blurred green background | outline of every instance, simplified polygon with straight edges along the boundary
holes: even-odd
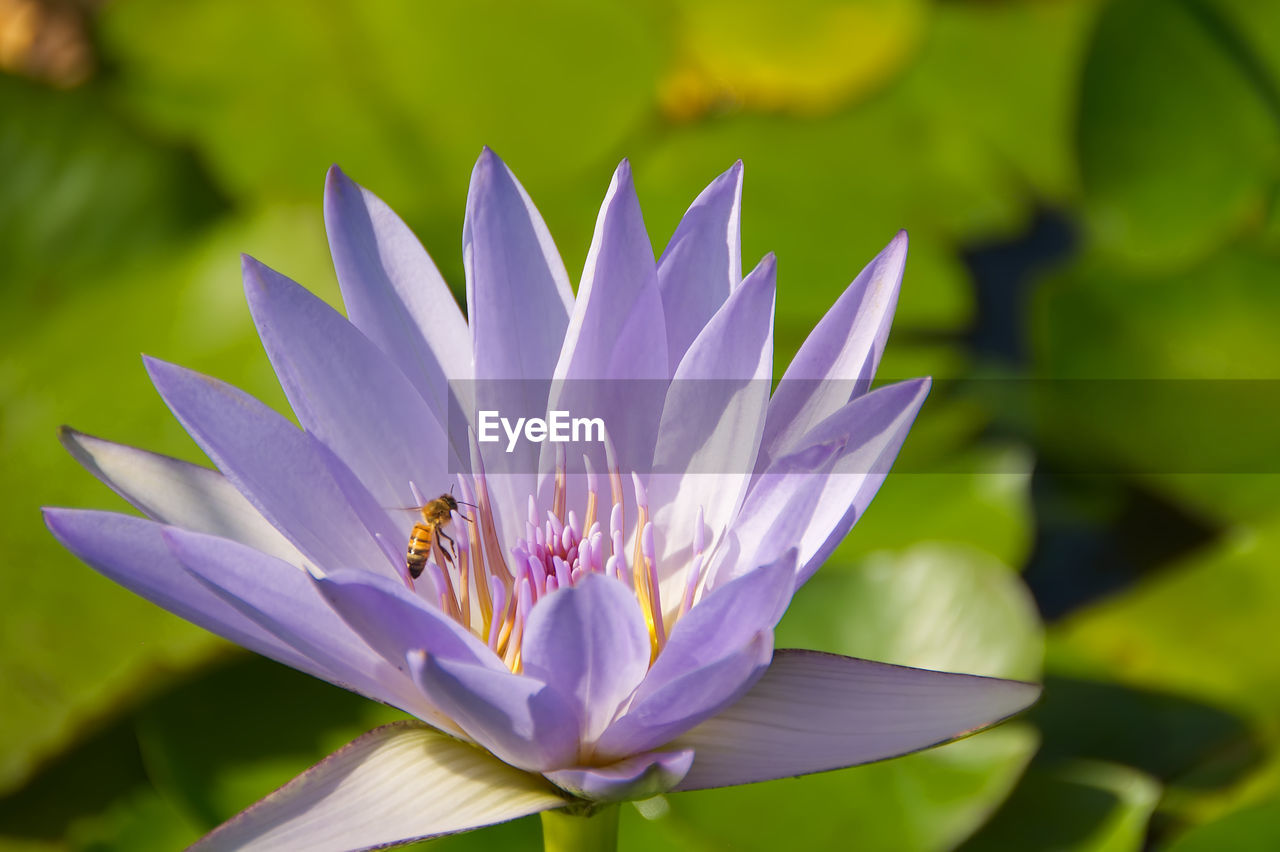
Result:
[[[959,379],[939,385],[869,515],[792,606],[778,642],[930,667],[1045,680],[1045,699],[1026,717],[989,733],[902,760],[796,780],[670,797],[623,808],[625,849],[826,848],[877,850],[1275,850],[1280,845],[1280,483],[1272,438],[1280,410],[1260,404],[1249,422],[1220,418],[1190,398],[1184,410],[1050,411],[1028,421],[989,393],[966,393],[964,379],[1280,379],[1280,3],[1264,0],[910,0],[643,3],[362,0],[0,0],[0,555],[0,850],[177,849],[392,712],[240,651],[110,584],[61,550],[41,525],[39,505],[123,507],[58,447],[58,423],[186,458],[200,457],[146,382],[139,350],[219,376],[285,407],[241,299],[238,253],[249,252],[336,302],[319,206],[325,169],[334,161],[402,213],[460,294],[462,215],[470,166],[484,143],[506,158],[540,207],[575,278],[613,166],[629,156],[657,251],[696,192],[737,158],[745,160],[744,264],[773,249],[781,261],[777,321],[779,368],[857,271],[902,226],[913,238],[902,299],[882,376]],[[1147,445],[1187,422],[1166,454],[1185,444],[1233,447],[1245,461],[1226,472],[1149,463]],[[538,823],[526,820],[435,843],[453,849],[538,848]]]

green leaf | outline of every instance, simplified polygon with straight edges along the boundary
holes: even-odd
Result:
[[[444,269],[451,276],[462,269],[456,251],[468,176],[482,145],[490,145],[510,162],[538,202],[557,185],[589,173],[600,197],[626,142],[656,110],[656,84],[667,50],[650,10],[630,4],[601,4],[583,0],[554,0],[533,5],[471,0],[314,3],[294,0],[263,6],[250,0],[201,0],[176,4],[158,0],[129,0],[106,7],[102,19],[106,51],[118,68],[118,89],[139,117],[195,145],[227,191],[238,199],[317,200],[326,167],[335,161],[425,233],[436,253],[450,246]]]
[[[136,266],[147,253],[165,248],[213,219],[220,210],[220,201],[189,155],[148,137],[114,113],[97,87],[62,93],[0,74],[0,112],[7,118],[0,126],[0,162],[6,163],[5,178],[0,184],[0,278],[7,305],[0,317],[0,329],[6,337],[21,334],[29,310],[47,311],[54,302],[79,294],[111,277],[122,266]]]
[[[1034,766],[1003,807],[977,835],[961,847],[962,852],[980,852],[1015,849],[1028,851],[1053,849],[1057,852],[1138,852],[1145,848],[1147,825],[1159,798],[1160,786],[1144,774],[1125,766],[1079,761],[1048,768]]]
[[[1274,555],[1280,547],[1280,522],[1236,531],[1215,547],[1189,557],[1160,576],[1072,616],[1054,627],[1050,635],[1050,666],[1056,673],[1104,677],[1132,685],[1180,692],[1248,715],[1274,735],[1280,735],[1276,720],[1280,705],[1280,674],[1274,665],[1274,647],[1259,637],[1272,636],[1275,613],[1280,610],[1280,572],[1274,571]]]
[[[1204,11],[1213,5],[1192,0],[1119,0],[1105,7],[1098,24],[1082,80],[1078,139],[1081,168],[1095,238],[1132,261],[1165,267],[1201,257],[1246,229],[1259,227],[1280,160],[1280,112],[1233,48],[1240,42],[1230,21]]]
[[[1280,799],[1245,808],[1213,821],[1196,827],[1179,836],[1175,841],[1162,848],[1167,852],[1217,852],[1228,849],[1234,852],[1268,852],[1280,847]]]
[[[1062,202],[1078,195],[1075,154],[1071,141],[1078,81],[1088,37],[1098,4],[1093,0],[1070,2],[960,2],[936,4],[931,18],[929,32],[917,60],[901,84],[921,110],[937,116],[945,123],[947,139],[970,138],[991,149],[986,154],[1006,169],[1015,169],[1042,196]]]
[[[809,648],[911,666],[1023,679],[1036,679],[1041,668],[1043,637],[1035,605],[1016,573],[998,559],[972,547],[954,544],[921,544],[899,553],[880,552],[851,565],[826,564],[798,593],[777,632],[776,646]]]
[[[740,103],[749,109],[801,113],[823,112],[875,89],[902,67],[917,46],[928,15],[926,4],[917,0],[861,0],[839,3],[828,0],[805,0],[782,7],[764,0],[743,3],[730,0],[700,0],[680,5],[674,23],[680,48],[676,65],[662,83],[663,107],[670,118],[687,120],[727,102]]]
[[[1258,519],[1274,511],[1275,476],[1260,475],[1280,469],[1269,413],[1275,402],[1274,378],[1280,374],[1280,348],[1271,318],[1280,310],[1280,293],[1272,284],[1280,268],[1275,252],[1240,246],[1176,273],[1119,272],[1095,256],[1045,285],[1036,296],[1032,321],[1039,375],[1052,379],[1083,380],[1070,388],[1045,386],[1050,404],[1041,413],[1041,442],[1076,470],[1090,472],[1129,470],[1148,475],[1147,482],[1209,517],[1228,520]]]

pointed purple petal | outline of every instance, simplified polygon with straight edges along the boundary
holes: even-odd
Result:
[[[573,305],[573,296],[566,273],[546,226],[525,191],[505,164],[486,147],[473,170],[464,226],[464,262],[467,273],[468,317],[472,328],[476,379],[545,379],[552,375]]]
[[[576,796],[594,801],[617,801],[648,798],[669,790],[682,780],[692,764],[694,756],[692,749],[674,751],[641,753],[603,767],[583,767],[547,772],[546,777],[562,789]]]
[[[658,279],[666,324],[669,370],[673,373],[690,344],[741,280],[740,238],[740,217],[743,168],[739,160],[727,171],[715,179],[695,200],[685,214],[657,264]]]
[[[547,389],[561,351],[574,299],[566,272],[546,226],[525,191],[505,164],[486,147],[473,169],[464,225],[463,245],[467,287],[467,302],[474,362],[476,409],[499,411],[506,417],[543,416],[547,406]],[[515,454],[507,455],[499,444],[480,444],[503,540],[514,541],[522,531],[523,502],[536,488],[537,447],[523,441]]]
[[[484,752],[413,722],[398,722],[371,731],[328,757],[264,799],[237,815],[191,847],[192,852],[303,850],[315,852],[359,852],[481,827],[564,805],[566,801],[542,779],[506,765]]]
[[[527,621],[522,647],[524,673],[547,683],[577,703],[584,726],[579,738],[586,743],[593,742],[613,719],[620,704],[628,697],[648,672],[650,653],[648,630],[636,598],[623,583],[612,577],[590,574],[574,586],[557,591],[535,605]]]
[[[578,761],[578,734],[581,724],[575,705],[546,684],[533,678],[501,670],[436,658],[428,654],[412,653],[409,660],[422,691],[470,736],[505,762],[530,771],[541,772],[572,765]]]
[[[71,454],[93,474],[149,517],[162,523],[237,541],[301,567],[303,557],[222,474],[212,469],[102,439],[64,427],[60,433],[61,440]]]
[[[657,284],[656,266],[631,177],[629,164],[625,161],[616,169],[599,214],[574,308],[554,375],[565,382],[559,389],[552,408],[573,412],[575,416],[603,417],[623,470],[645,470],[651,463],[660,408],[636,397],[649,384],[661,400],[661,382],[670,378],[662,303]]]
[[[903,230],[855,279],[810,334],[783,375],[772,400],[765,430],[761,468],[771,459],[796,450],[805,433],[854,398],[867,392],[886,344],[902,278],[907,249],[907,234]]]
[[[163,534],[171,553],[195,578],[260,627],[323,666],[334,683],[431,720],[431,710],[408,677],[381,659],[352,631],[317,592],[305,571],[234,542],[166,527]]]
[[[767,409],[773,358],[773,323],[776,263],[770,254],[743,280],[706,325],[683,358],[665,398],[654,458],[655,473],[648,482],[656,529],[660,531],[658,566],[687,566],[691,560],[697,508],[703,509],[707,550],[711,550],[737,512],[749,485]],[[663,576],[668,589],[684,589],[683,570]]]
[[[350,628],[392,665],[408,672],[406,656],[410,651],[423,650],[442,658],[505,670],[497,656],[483,643],[452,619],[411,592],[398,582],[373,574],[345,571],[326,575],[315,580],[321,595]]]
[[[172,364],[148,358],[144,360],[156,388],[179,421],[209,457],[247,499],[308,558],[321,567],[351,567],[383,572],[388,570],[385,556],[351,509],[346,498],[332,478],[311,437],[260,402],[230,385]]]
[[[335,677],[329,670],[271,634],[186,572],[170,551],[162,536],[166,527],[153,521],[107,512],[72,509],[49,508],[44,510],[45,521],[53,535],[69,550],[104,576],[184,619],[240,645],[302,671],[329,680]]]
[[[560,379],[656,379],[669,377],[662,306],[657,284],[656,267],[627,161],[623,161],[615,172],[599,214],[578,293],[555,374]]]
[[[334,309],[289,279],[246,256],[243,267],[246,296],[263,344],[300,423],[336,453],[383,507],[407,506],[413,498],[407,483],[411,480],[434,494],[449,487],[447,437],[436,415],[397,366]]]
[[[346,310],[351,322],[404,371],[443,424],[447,422],[449,381],[469,380],[472,376],[470,331],[448,287],[424,248],[403,221],[381,200],[352,181],[334,165],[327,175],[324,208],[327,234]]]
[[[830,770],[885,759],[937,745],[993,725],[1029,707],[1041,693],[1037,684],[910,668],[810,651],[779,650],[767,672],[745,696],[730,708],[681,737],[678,744],[695,749],[695,764],[678,789],[688,790],[749,783]]]
[[[729,574],[762,560],[751,555],[758,552],[772,553],[779,547],[771,525],[784,513],[801,514],[806,522],[798,538],[797,583],[806,581],[861,517],[885,478],[929,390],[930,380],[918,379],[887,386],[853,400],[802,437],[800,449],[775,461],[754,483],[730,534],[743,558]]]

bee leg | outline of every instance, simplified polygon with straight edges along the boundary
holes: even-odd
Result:
[[[449,543],[450,556],[453,558],[450,560],[456,562],[458,555],[458,551],[456,543],[453,538],[448,535],[444,530],[437,530],[439,537],[443,539]]]

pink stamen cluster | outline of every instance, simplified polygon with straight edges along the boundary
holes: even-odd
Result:
[[[438,539],[422,576],[431,578],[435,600],[444,611],[488,644],[512,671],[521,671],[521,639],[528,616],[540,598],[577,583],[589,573],[607,574],[626,584],[635,594],[651,634],[651,660],[656,658],[668,638],[670,625],[665,625],[659,589],[653,524],[650,520],[647,494],[639,475],[631,474],[638,515],[630,557],[626,551],[627,531],[622,475],[615,462],[611,448],[606,443],[610,506],[607,528],[597,515],[601,505],[599,479],[586,458],[587,497],[583,516],[567,508],[567,474],[563,454],[557,460],[552,507],[540,512],[536,497],[529,496],[524,536],[505,552],[500,545],[483,466],[476,453],[473,483],[459,476],[461,508],[453,514],[447,533],[456,541],[456,551],[448,550]],[[694,543],[694,553],[677,618],[691,608],[702,572],[704,542],[702,512],[699,508]],[[414,580],[403,570],[402,575],[409,587],[416,589]],[[417,488],[410,483],[416,499],[423,502]]]

